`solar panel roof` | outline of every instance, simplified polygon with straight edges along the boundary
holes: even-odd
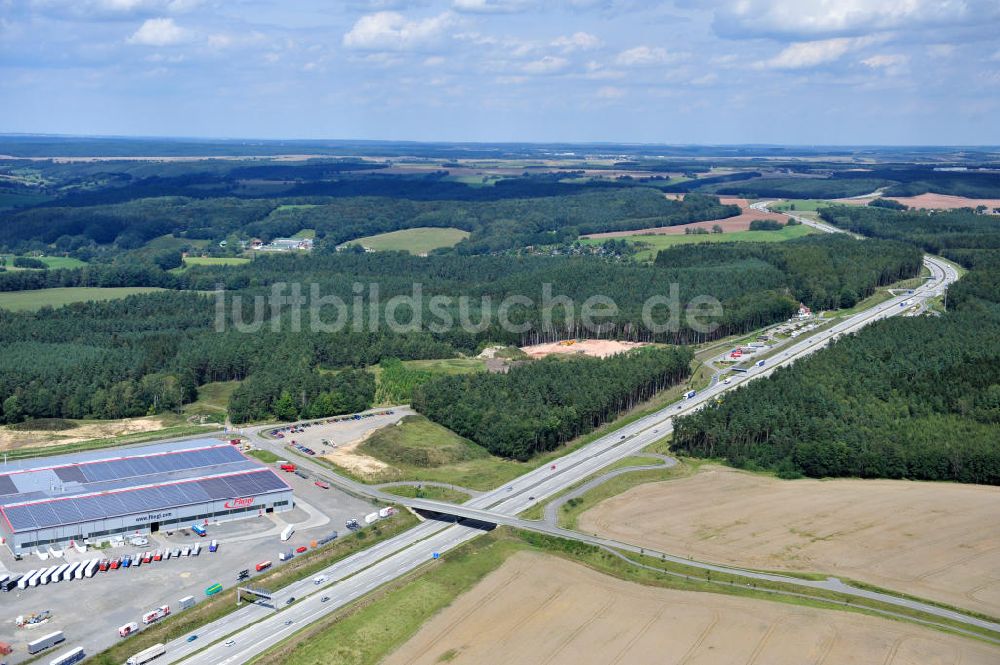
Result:
[[[235,447],[215,439],[196,440],[20,461],[0,467],[0,509],[16,531],[151,511],[217,499],[239,498],[260,493],[287,490],[288,486],[268,468],[246,457]]]
[[[157,511],[179,506],[286,491],[289,487],[267,467],[259,469],[157,485],[65,498],[50,498],[39,501],[5,506],[1,509],[15,532],[77,523],[138,513]]]

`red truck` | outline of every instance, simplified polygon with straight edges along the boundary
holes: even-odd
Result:
[[[294,464],[290,463],[285,463],[280,465],[280,469],[287,472],[294,472],[297,468]]]
[[[264,561],[256,564],[256,572],[260,572],[267,569],[267,568],[271,567],[272,563],[271,561]]]

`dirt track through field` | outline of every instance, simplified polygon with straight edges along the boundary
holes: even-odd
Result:
[[[773,665],[839,664],[844,663],[984,665],[1000,661],[1000,649],[917,626],[844,612],[822,610],[714,594],[659,589],[622,581],[565,560],[540,554],[519,553],[427,623],[409,641],[384,661],[388,665],[429,665],[442,662],[473,665],[668,665],[676,664],[723,665],[746,663]]]
[[[580,516],[577,524],[583,531],[702,560],[762,569],[816,572],[850,578],[1000,617],[1000,487],[884,480],[782,480],[712,466],[691,477],[639,486],[605,501]]]

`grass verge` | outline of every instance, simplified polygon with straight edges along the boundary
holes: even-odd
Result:
[[[431,485],[420,487],[409,485],[398,485],[400,486],[386,487],[382,488],[383,492],[397,496],[412,498],[424,498],[432,500],[436,500],[445,501],[458,504],[463,503],[471,498],[469,494],[450,488]]]
[[[381,541],[386,540],[416,525],[418,520],[409,511],[400,511],[390,520],[377,523],[373,526],[296,557],[291,561],[276,568],[270,573],[253,578],[254,585],[273,590],[310,576],[336,562],[346,558]],[[200,603],[194,607],[174,615],[143,630],[134,636],[96,655],[91,662],[97,665],[120,665],[129,657],[157,643],[166,643],[195,631],[206,624],[216,621],[237,610],[235,589],[228,589],[217,595]]]

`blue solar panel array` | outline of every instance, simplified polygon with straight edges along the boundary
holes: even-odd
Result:
[[[54,468],[56,474],[62,482],[92,483],[118,480],[162,473],[167,473],[216,465],[245,461],[244,457],[234,446],[217,447],[182,452],[104,461]]]
[[[18,506],[7,506],[5,512],[13,528],[17,531],[50,527],[96,520],[137,513],[152,512],[183,505],[264,494],[288,489],[282,480],[270,470],[262,470],[221,477],[151,487],[114,493],[77,497]]]

